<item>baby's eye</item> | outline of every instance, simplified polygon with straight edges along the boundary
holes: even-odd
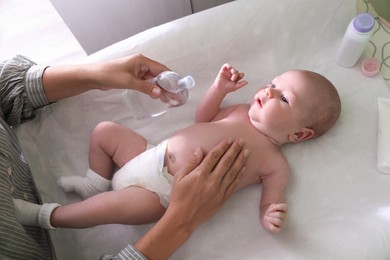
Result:
[[[269,83],[268,83],[266,87],[269,88],[275,88],[275,85],[271,82]]]
[[[286,97],[282,95],[281,98],[282,101],[288,104],[289,103]]]

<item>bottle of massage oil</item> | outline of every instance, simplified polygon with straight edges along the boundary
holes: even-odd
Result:
[[[180,106],[186,103],[189,95],[189,90],[195,86],[195,82],[192,76],[188,76],[182,77],[177,73],[170,71],[164,71],[154,78],[147,80],[159,86],[164,90],[161,98],[155,100],[143,93],[133,90],[125,90],[122,95],[133,116],[137,119],[142,119],[151,117],[155,117],[164,113],[170,108]]]

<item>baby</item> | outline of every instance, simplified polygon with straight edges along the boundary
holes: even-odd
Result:
[[[278,233],[286,223],[287,207],[285,200],[285,192],[290,173],[289,164],[279,148],[286,143],[295,143],[319,137],[334,125],[340,115],[341,103],[336,88],[325,77],[313,72],[301,70],[288,71],[276,77],[266,86],[262,87],[254,94],[251,104],[242,104],[221,108],[220,105],[227,94],[247,85],[244,75],[229,65],[225,64],[202,100],[196,112],[196,123],[178,132],[152,149],[143,137],[133,131],[115,123],[107,122],[100,123],[95,129],[91,137],[89,160],[90,167],[85,177],[76,176],[60,178],[59,185],[67,192],[74,191],[84,198],[84,201],[62,206],[52,203],[35,207],[33,220],[25,220],[23,224],[39,223],[43,227],[50,228],[57,227],[84,228],[107,223],[140,224],[154,222],[162,216],[169,201],[172,179],[176,172],[183,166],[198,147],[207,153],[220,141],[227,138],[241,139],[250,153],[246,166],[246,171],[236,190],[255,184],[262,184],[262,193],[259,207],[261,224],[267,230]],[[23,215],[24,202],[15,200],[18,216]],[[114,174],[114,166],[120,166],[119,170]],[[111,185],[113,190],[108,191]]]

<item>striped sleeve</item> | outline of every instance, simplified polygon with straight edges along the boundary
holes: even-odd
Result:
[[[38,65],[24,56],[19,55],[7,61],[0,62],[0,116],[10,125],[17,125],[35,117],[36,111],[39,108],[48,104],[44,91],[42,83],[42,76],[46,67]]]
[[[19,260],[28,259],[35,260],[50,259],[51,253],[50,246],[46,232],[38,227],[23,227],[17,220],[14,207],[13,198],[22,199],[34,203],[39,203],[39,199],[33,181],[30,170],[23,157],[15,135],[6,123],[0,117],[0,259],[8,259]]]
[[[23,199],[34,203],[38,203],[39,199],[32,179],[31,172],[22,155],[17,139],[9,125],[16,125],[26,120],[34,118],[37,108],[44,106],[48,103],[43,90],[42,81],[42,77],[45,67],[37,65],[24,56],[17,56],[9,60],[0,63],[0,181],[0,259],[16,259],[14,260],[30,259],[34,260],[51,259],[51,255],[50,245],[46,231],[36,227],[24,227],[18,223],[15,213],[13,198]]]
[[[129,245],[120,251],[116,256],[109,255],[105,255],[100,259],[103,260],[147,260],[147,258],[135,248],[134,247],[134,246],[129,244]]]

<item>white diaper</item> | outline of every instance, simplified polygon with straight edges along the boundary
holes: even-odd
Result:
[[[166,150],[168,140],[164,140],[159,145],[148,150],[139,155],[128,162],[114,174],[111,185],[113,190],[118,190],[133,186],[142,187],[155,193],[160,197],[160,201],[163,206],[168,207],[173,176],[168,173],[166,167],[164,167],[164,157]]]

